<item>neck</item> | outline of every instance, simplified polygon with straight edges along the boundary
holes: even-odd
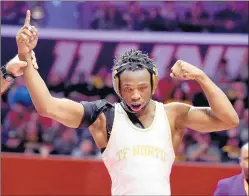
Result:
[[[145,108],[140,110],[140,111],[136,113],[136,115],[138,118],[148,114],[149,112],[150,114],[153,110],[154,112],[154,110],[156,106],[155,102],[152,100],[151,99]]]

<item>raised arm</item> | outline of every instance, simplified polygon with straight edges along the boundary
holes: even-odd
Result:
[[[239,119],[237,114],[229,100],[222,90],[214,84],[206,74],[198,68],[183,61],[178,61],[172,68],[171,76],[173,77],[187,80],[192,79],[196,80],[200,85],[208,100],[210,107],[195,107],[185,104],[179,103],[175,103],[175,107],[178,112],[178,119],[177,124],[196,130],[204,132],[218,131],[223,130],[229,129],[235,127],[239,124]]]
[[[82,104],[66,99],[62,99],[53,97],[48,90],[48,88],[36,69],[32,65],[32,61],[31,52],[35,47],[37,43],[38,37],[38,33],[35,27],[31,27],[29,23],[30,21],[30,13],[28,10],[27,14],[24,27],[18,32],[17,37],[17,41],[19,56],[26,59],[28,65],[24,72],[24,78],[26,82],[28,90],[31,96],[34,105],[38,113],[43,116],[51,118],[59,122],[68,127],[77,128],[80,124],[81,121],[84,114],[84,109]]]

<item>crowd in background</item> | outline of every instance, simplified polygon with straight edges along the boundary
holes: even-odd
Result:
[[[39,27],[45,27],[79,29],[102,29],[107,30],[150,31],[163,31],[186,32],[211,32],[220,33],[224,32],[229,33],[248,33],[248,2],[238,2],[234,1],[224,2],[174,2],[170,1],[166,2],[83,2],[67,2],[53,1],[49,2],[43,1],[34,2],[2,1],[2,11],[1,9],[2,24],[22,25],[25,18],[25,13],[28,8],[31,9],[33,24]]]
[[[1,9],[2,24],[15,25],[23,25],[27,8],[31,9],[33,25],[40,27],[53,27],[83,29],[126,30],[196,32],[205,32],[248,33],[248,2],[138,2],[62,2],[58,1],[42,2],[3,1]],[[15,83],[1,98],[1,119],[2,151],[29,154],[34,154],[42,156],[55,155],[69,155],[76,158],[100,158],[100,152],[96,147],[88,129],[81,130],[68,128],[50,119],[40,116],[35,110],[22,77],[16,79]],[[240,118],[240,125],[234,129],[211,133],[202,134],[186,128],[184,138],[176,153],[176,161],[189,161],[212,162],[237,163],[241,145],[248,141],[248,56],[236,77],[231,79],[227,73],[226,59],[222,59],[216,74],[212,79],[228,96]],[[58,75],[53,75],[47,82],[50,92],[57,97],[66,97],[76,101],[88,100],[105,99],[112,103],[119,101],[112,87],[111,73],[103,66],[96,75],[92,75],[91,80],[86,80],[84,74],[79,75],[78,80],[73,83],[64,80]],[[186,81],[172,80],[169,75],[169,69],[164,77],[160,79],[154,99],[166,103],[178,101],[197,106],[208,106],[208,103],[198,84],[193,81]],[[61,20],[62,14],[68,15]]]
[[[50,119],[40,116],[35,110],[25,85],[24,80],[21,76],[16,81],[12,88],[3,95],[2,100],[1,116],[2,122],[2,152],[13,152],[29,154],[35,154],[43,156],[54,155],[69,155],[76,158],[100,158],[100,152],[96,147],[88,129],[86,128],[81,130],[68,128]],[[222,59],[214,77],[212,78],[216,83],[226,94],[229,98],[238,114],[240,119],[240,125],[234,129],[205,134],[188,129],[185,130],[185,135],[181,144],[178,149],[176,159],[178,161],[222,162],[227,163],[237,163],[241,145],[248,141],[248,61],[247,59],[236,77],[232,79],[228,78],[226,60]],[[47,84],[50,91],[55,97],[66,97],[76,101],[86,100],[91,101],[98,99],[105,99],[112,103],[119,101],[112,87],[112,82],[111,73],[103,66],[96,75],[92,75],[90,80],[85,78],[84,74],[80,74],[78,79],[72,83],[64,82],[58,74],[48,78]],[[158,88],[153,99],[166,103],[177,101],[187,103],[196,106],[208,106],[208,103],[198,84],[194,81],[188,81],[172,80],[168,70],[163,78],[159,79]]]

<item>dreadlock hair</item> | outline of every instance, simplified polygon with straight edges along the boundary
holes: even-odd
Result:
[[[139,69],[143,69],[145,67],[149,67],[147,68],[152,69],[154,66],[155,68],[155,62],[150,58],[149,57],[147,53],[143,53],[143,52],[139,50],[135,50],[131,49],[132,50],[127,51],[123,54],[118,57],[115,57],[114,62],[113,70],[114,69],[121,67],[122,65],[130,62],[131,64],[131,66],[126,69],[128,69],[134,71]],[[144,66],[142,66],[140,64],[144,65]]]

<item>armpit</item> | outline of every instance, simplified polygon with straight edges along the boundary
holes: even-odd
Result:
[[[107,112],[113,108],[115,107],[110,103],[105,100],[98,100],[96,101],[90,102],[82,101],[81,104],[83,105],[84,109],[84,114],[83,118],[79,127],[79,129],[82,128],[88,127],[92,125],[103,111],[105,113]],[[106,118],[108,118],[107,115]]]

